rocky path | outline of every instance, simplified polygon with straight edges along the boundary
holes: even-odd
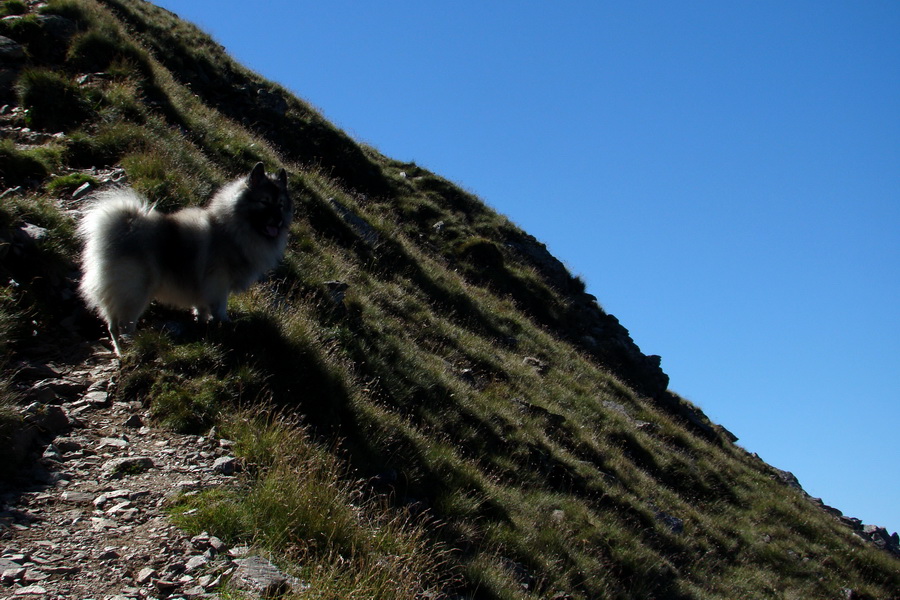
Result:
[[[25,439],[32,453],[31,466],[14,484],[0,484],[0,599],[115,599],[212,597],[224,580],[246,581],[250,590],[283,583],[253,579],[251,562],[258,570],[272,570],[262,559],[239,558],[247,548],[226,548],[222,542],[205,534],[191,538],[168,522],[164,508],[168,497],[181,490],[187,493],[231,481],[234,461],[228,454],[228,441],[173,434],[146,426],[147,417],[139,403],[111,401],[117,367],[114,356],[103,347],[82,345],[79,351],[84,358],[75,364],[54,363],[22,365],[17,383],[27,396]]]

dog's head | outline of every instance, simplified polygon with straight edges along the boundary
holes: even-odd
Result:
[[[241,211],[255,232],[265,238],[275,240],[285,235],[293,217],[293,203],[288,190],[286,170],[282,168],[272,177],[265,172],[264,164],[260,162],[251,171],[246,180],[247,189],[242,199],[241,206]]]

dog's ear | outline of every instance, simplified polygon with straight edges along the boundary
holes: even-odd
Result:
[[[253,167],[248,177],[248,184],[251,188],[258,187],[261,183],[265,181],[266,177],[264,164],[260,162]]]
[[[283,189],[287,190],[287,174],[285,168],[280,168],[276,175],[279,184]]]

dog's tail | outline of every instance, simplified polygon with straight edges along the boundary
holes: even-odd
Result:
[[[150,215],[154,210],[154,206],[132,189],[128,188],[116,188],[94,194],[89,201],[78,227],[79,234],[86,244],[92,244],[102,242],[112,242],[117,239],[121,239],[123,234],[137,226],[140,220]]]
[[[78,233],[84,244],[82,255],[82,278],[80,284],[80,293],[90,308],[97,310],[110,325],[114,319],[112,291],[113,279],[117,274],[114,265],[123,252],[124,240],[130,239],[136,242],[148,236],[158,215],[151,204],[133,190],[126,188],[117,188],[95,194],[91,199],[78,226]]]

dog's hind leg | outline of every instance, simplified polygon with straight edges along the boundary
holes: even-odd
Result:
[[[103,315],[107,325],[115,352],[121,358],[123,351],[127,345],[123,342],[130,341],[135,331],[138,320],[149,304],[150,296],[146,290],[142,289],[131,290],[130,296],[125,293],[126,290],[120,290],[114,297],[115,301],[103,307]]]

